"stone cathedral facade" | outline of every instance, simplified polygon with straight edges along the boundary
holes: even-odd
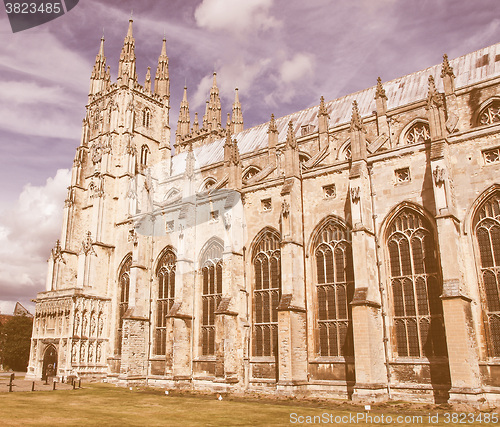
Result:
[[[57,375],[104,378],[119,384],[145,384],[170,388],[343,397],[361,401],[400,399],[435,401],[500,402],[500,43],[449,61],[445,54],[441,64],[385,83],[328,102],[321,97],[319,105],[244,130],[242,110],[237,91],[231,113],[224,119],[215,75],[203,117],[191,116],[185,88],[172,152],[170,144],[170,86],[165,39],[154,77],[149,68],[143,86],[138,83],[131,20],[120,58],[117,82],[111,82],[102,42],[92,73],[88,105],[64,211],[63,233],[50,254],[46,291],[38,294],[28,377],[43,377],[49,364],[56,365]]]

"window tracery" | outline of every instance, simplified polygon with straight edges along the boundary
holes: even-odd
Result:
[[[442,304],[440,298],[442,284],[436,254],[436,247],[431,228],[423,216],[411,209],[406,208],[392,222],[389,229],[388,246],[390,265],[390,279],[393,301],[393,323],[396,337],[397,353],[400,357],[415,357],[446,356],[446,346],[444,330]]]
[[[243,176],[243,180],[246,181],[247,181],[260,172],[260,169],[254,166],[250,166],[245,172]]]
[[[476,216],[474,228],[479,249],[480,272],[484,296],[489,342],[489,352],[492,357],[500,357],[500,191],[497,191],[483,203]]]
[[[254,310],[254,339],[253,352],[254,356],[275,356],[277,351],[278,329],[278,314],[277,309],[281,295],[280,236],[275,232],[268,230],[261,237],[254,250],[253,262],[254,270],[254,288],[253,292]]]
[[[222,276],[223,266],[222,259],[223,247],[221,243],[213,240],[206,250],[203,258],[202,269],[202,275],[203,279],[202,286],[202,307],[201,330],[201,346],[203,355],[215,355],[215,312],[222,296]]]
[[[117,353],[121,355],[122,340],[123,318],[128,308],[129,299],[130,277],[130,270],[132,262],[132,258],[131,254],[128,254],[122,264],[118,278],[119,288],[119,305],[118,303],[119,316],[117,336]]]
[[[143,111],[143,123],[142,123],[144,127],[149,128],[150,124],[151,114],[150,110],[147,108],[146,107]]]
[[[156,355],[166,355],[166,316],[174,303],[175,287],[176,254],[169,247],[162,256],[158,264],[156,275],[158,282],[158,292],[156,304],[156,316],[155,339],[155,344],[154,349]]]
[[[350,305],[354,292],[354,276],[352,258],[352,249],[348,231],[333,220],[329,220],[323,227],[316,238],[315,245],[316,277],[317,307],[318,352],[320,356],[353,356],[352,318]]]
[[[495,100],[488,105],[488,106],[481,110],[478,116],[478,125],[489,125],[500,121],[500,100]]]
[[[404,144],[415,144],[423,142],[430,139],[430,129],[428,123],[422,121],[418,121],[406,132],[404,140]]]
[[[141,149],[141,159],[140,157],[141,166],[145,167],[146,166],[147,166],[148,159],[150,152],[149,148],[147,145],[143,145]]]

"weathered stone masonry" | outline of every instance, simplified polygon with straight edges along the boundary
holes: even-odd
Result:
[[[204,116],[191,121],[186,87],[182,101],[172,156],[170,145],[170,84],[164,39],[153,84],[150,68],[143,86],[138,83],[131,21],[121,54],[117,82],[111,82],[102,42],[92,73],[89,98],[65,207],[62,234],[50,256],[46,291],[38,295],[28,376],[40,377],[47,365],[47,355],[57,353],[57,374],[105,378],[120,384],[138,383],[175,388],[343,397],[364,402],[391,399],[466,401],[475,404],[500,401],[500,45],[494,45],[435,66],[376,86],[311,108],[245,130],[238,90],[225,127],[215,73]]]

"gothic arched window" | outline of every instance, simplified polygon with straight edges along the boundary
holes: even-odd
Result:
[[[223,245],[218,241],[214,240],[208,246],[204,253],[202,260],[202,276],[203,280],[202,287],[202,306],[201,329],[201,346],[203,355],[215,355],[215,312],[222,296],[222,272],[223,266],[222,261]]]
[[[128,308],[129,299],[130,277],[130,270],[132,262],[132,254],[127,255],[122,263],[118,278],[118,288],[119,294],[118,313],[119,319],[118,319],[117,342],[117,353],[121,354],[122,335],[123,319],[124,315]]]
[[[143,123],[142,123],[144,127],[149,128],[150,124],[151,113],[149,109],[147,108],[146,107],[143,111]]]
[[[444,329],[442,304],[440,298],[442,287],[442,280],[439,273],[439,269],[436,246],[430,224],[423,216],[412,209],[406,208],[399,213],[391,222],[388,233],[388,249],[390,264],[390,279],[393,301],[393,317],[397,348],[397,352],[400,357],[447,356],[446,343]]]
[[[316,267],[317,315],[317,329],[319,334],[318,345],[318,353],[322,356],[353,356],[353,342],[350,304],[354,293],[354,276],[352,258],[352,249],[347,229],[330,219],[322,228],[315,241],[314,248]]]
[[[254,277],[254,288],[253,292],[254,310],[254,320],[253,318],[254,335],[253,352],[254,356],[271,356],[275,355],[277,351],[278,327],[278,314],[277,309],[281,294],[280,238],[280,236],[275,232],[268,230],[260,237],[255,247],[253,257]]]
[[[143,145],[141,149],[141,165],[143,166],[147,166],[148,159],[150,152],[149,148],[147,145]]]
[[[174,303],[175,287],[176,256],[172,249],[168,248],[162,255],[157,267],[156,273],[156,277],[158,281],[158,290],[156,306],[155,346],[154,351],[156,355],[166,355],[166,316]]]
[[[430,129],[428,123],[423,121],[418,121],[412,125],[405,133],[403,143],[406,144],[415,144],[419,143],[424,142],[430,139]]]
[[[496,99],[491,102],[484,108],[480,112],[478,116],[478,125],[489,125],[495,123],[500,122],[500,100]]]
[[[210,177],[206,179],[205,179],[201,186],[200,185],[200,192],[208,191],[213,188],[216,184],[217,183],[216,179]]]
[[[489,342],[489,354],[493,357],[500,357],[500,191],[497,191],[484,202],[476,215],[474,228],[479,249],[481,278],[484,296]]]
[[[254,166],[251,166],[244,172],[243,176],[243,180],[246,181],[247,181],[260,172],[260,170],[258,167]]]

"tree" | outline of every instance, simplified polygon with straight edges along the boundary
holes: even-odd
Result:
[[[33,319],[25,316],[14,316],[0,327],[0,361],[3,366],[18,371],[26,371],[28,365],[29,359],[32,330]]]

